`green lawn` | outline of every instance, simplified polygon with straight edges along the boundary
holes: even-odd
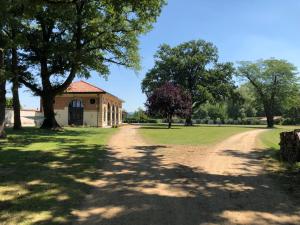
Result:
[[[292,165],[288,163],[284,162],[280,159],[279,150],[280,132],[291,131],[295,129],[299,129],[300,127],[290,126],[277,126],[276,128],[262,133],[260,137],[263,146],[266,150],[266,156],[266,168],[269,172],[274,178],[277,182],[278,186],[282,188],[282,190],[286,192],[292,196],[290,197],[299,203],[295,204],[300,204],[299,199],[300,201],[300,178],[299,174],[300,168],[300,162]]]
[[[72,219],[71,211],[78,208],[84,198],[93,189],[88,183],[97,177],[96,170],[102,167],[100,160],[105,152],[105,143],[116,129],[82,128],[68,128],[60,132],[54,132],[31,128],[27,128],[17,132],[8,129],[8,141],[0,141],[0,224],[68,224]]]
[[[263,128],[265,126],[231,126],[223,125],[219,126],[207,125],[196,125],[191,127],[179,126],[175,126],[171,129],[167,129],[165,125],[158,125],[154,126],[144,126],[140,128],[140,132],[145,139],[153,143],[160,144],[190,145],[212,145],[217,143],[227,138],[228,137],[238,133],[248,131],[252,129]]]
[[[280,133],[283,132],[288,131],[292,131],[295,129],[299,129],[300,127],[294,126],[276,126],[276,128],[268,130],[268,131],[262,133],[261,135],[261,139],[263,146],[271,149],[278,150],[279,150]]]
[[[267,148],[267,149],[271,150],[270,152],[273,158],[278,158],[278,153],[280,146],[279,147],[280,137],[280,133],[283,132],[288,131],[292,131],[295,129],[299,129],[300,127],[300,126],[278,126],[274,129],[272,129],[262,133],[260,137],[263,147]]]

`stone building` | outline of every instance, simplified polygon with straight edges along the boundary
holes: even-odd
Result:
[[[110,127],[122,124],[122,105],[123,101],[117,97],[107,92],[102,89],[83,81],[79,81],[77,82],[73,82],[69,87],[63,94],[59,95],[55,98],[54,107],[56,115],[56,119],[58,123],[62,126],[66,126],[75,125],[79,126],[84,125],[84,126],[101,127]]]

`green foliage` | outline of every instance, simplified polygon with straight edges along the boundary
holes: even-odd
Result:
[[[142,121],[140,120],[146,120],[148,119],[148,115],[146,113],[142,108],[139,108],[133,113],[134,114],[130,117],[135,119],[138,120]]]
[[[24,16],[26,24],[24,31],[27,37],[27,42],[23,50],[25,55],[24,62],[29,66],[36,66],[40,64],[43,57],[47,62],[49,75],[58,78],[52,83],[56,86],[59,86],[67,73],[73,73],[74,69],[79,76],[89,77],[91,71],[96,71],[103,75],[109,75],[109,63],[117,64],[132,68],[139,69],[138,42],[138,36],[148,31],[160,13],[164,0],[153,0],[149,1],[143,0],[136,3],[130,0],[118,1],[119,0],[105,1],[39,1],[27,1],[23,4],[24,10]],[[28,81],[33,81],[38,74],[29,75]]]
[[[283,115],[286,119],[283,122],[283,124],[287,124],[292,125],[300,124],[300,90],[296,91],[291,95],[287,98],[282,107],[283,109]]]
[[[241,62],[238,71],[238,75],[243,78],[248,80],[251,84],[255,91],[252,91],[255,95],[256,102],[260,103],[263,106],[265,114],[267,117],[269,127],[273,127],[274,123],[274,116],[279,109],[283,106],[289,97],[299,90],[298,78],[296,77],[297,71],[296,67],[290,63],[284,60],[269,59],[267,60],[260,60],[256,62]]]
[[[7,10],[0,10],[2,16],[8,15],[1,25],[1,34],[5,34],[1,39],[10,41],[19,48],[18,52],[23,67],[22,74],[19,78],[20,82],[29,88],[37,95],[42,97],[45,121],[41,127],[50,129],[59,127],[54,116],[53,102],[56,95],[64,91],[71,83],[76,76],[89,78],[91,71],[96,71],[101,75],[107,77],[109,73],[109,65],[115,64],[139,70],[138,37],[151,29],[153,23],[159,15],[165,0],[142,0],[138,1],[126,0],[94,1],[78,0],[74,1],[64,0],[27,0],[17,1],[7,1],[5,5]],[[23,38],[10,38],[11,31],[18,31],[14,34]],[[15,8],[21,9],[15,17]],[[7,48],[12,45],[6,44]]]
[[[124,122],[129,123],[154,123],[157,121],[155,120],[150,119],[146,113],[142,108],[138,108],[136,111],[131,114],[127,114],[127,116],[124,121]]]
[[[155,55],[155,66],[147,73],[145,78],[142,83],[142,90],[148,95],[166,82],[171,82],[181,86],[191,95],[194,108],[198,108],[198,106],[208,101],[216,101],[224,99],[224,97],[230,95],[234,86],[232,80],[232,76],[234,69],[231,63],[218,63],[218,52],[216,47],[212,43],[200,40],[183,43],[175,47],[165,44],[161,46]]]
[[[6,99],[6,108],[13,108],[13,99],[9,97],[7,98]]]
[[[226,106],[223,104],[219,104],[221,103],[213,104],[207,103],[199,107],[197,112],[196,115],[201,117],[197,117],[199,118],[204,118],[209,117],[209,119],[215,120],[219,119],[223,121],[227,118]]]

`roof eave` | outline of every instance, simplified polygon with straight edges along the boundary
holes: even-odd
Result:
[[[104,94],[107,92],[65,92],[62,94]]]

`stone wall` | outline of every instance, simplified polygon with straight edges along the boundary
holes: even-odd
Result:
[[[33,126],[39,127],[41,124],[43,120],[43,115],[41,112],[34,110],[21,110],[21,118],[22,126],[27,127],[35,127]],[[12,109],[6,109],[6,126],[11,127],[13,126],[14,120],[14,113]]]

